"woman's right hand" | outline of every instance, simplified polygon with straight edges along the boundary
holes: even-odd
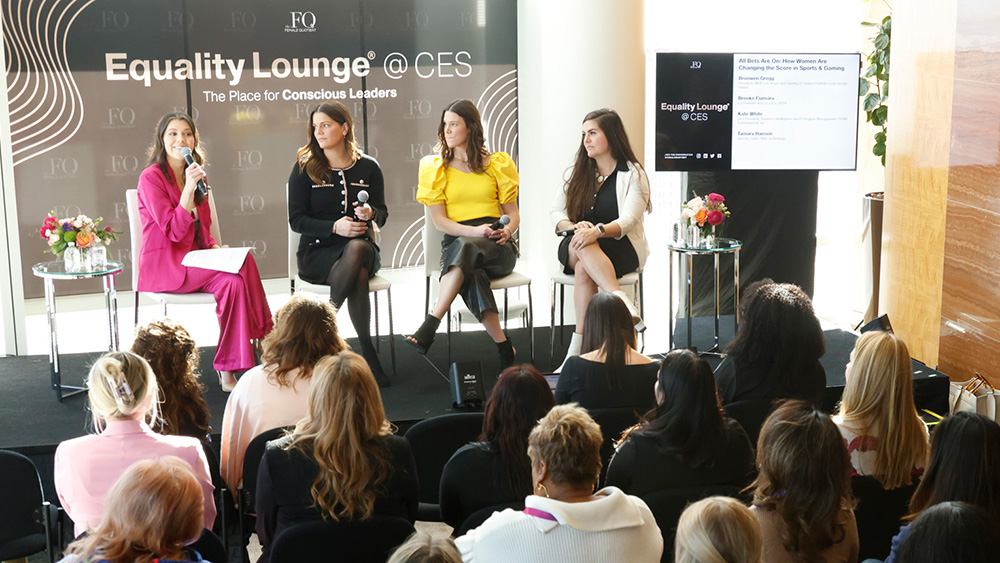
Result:
[[[368,228],[367,223],[360,221],[355,221],[346,216],[337,220],[333,226],[332,233],[347,238],[355,238],[364,234]]]
[[[572,228],[580,230],[584,229],[593,228],[594,224],[589,221],[584,220],[576,223]]]
[[[483,224],[471,227],[474,231],[470,235],[474,237],[491,238],[494,236],[495,230],[491,228],[491,226],[488,222]]]
[[[181,195],[194,195],[199,180],[203,180],[207,182],[207,175],[201,165],[195,162],[186,168],[185,173],[185,184]]]

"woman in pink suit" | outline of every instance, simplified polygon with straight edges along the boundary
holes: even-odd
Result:
[[[139,263],[139,276],[137,287],[139,291],[177,293],[208,292],[215,296],[220,329],[220,337],[213,365],[218,372],[223,390],[230,391],[236,382],[233,372],[247,370],[255,364],[251,340],[263,338],[273,327],[271,315],[255,262],[249,254],[238,274],[182,266],[182,260],[189,251],[220,247],[211,234],[212,214],[208,196],[197,191],[199,181],[207,181],[202,165],[204,159],[196,128],[190,117],[182,113],[170,113],[160,119],[149,153],[150,164],[141,174],[138,184],[138,196],[143,242]],[[190,149],[195,162],[188,166],[180,151],[185,148]]]

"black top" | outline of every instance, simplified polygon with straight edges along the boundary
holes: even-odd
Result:
[[[528,481],[528,490],[511,495],[502,490],[501,482],[504,471],[501,455],[486,443],[479,442],[468,444],[457,450],[443,468],[440,486],[440,507],[442,520],[457,531],[468,516],[480,509],[501,504],[522,501],[526,495],[530,494],[530,481]]]
[[[300,277],[312,283],[325,283],[331,267],[340,256],[349,239],[332,233],[333,223],[345,216],[354,217],[354,202],[358,201],[358,192],[365,189],[369,194],[368,203],[374,213],[372,221],[380,227],[386,223],[388,212],[385,203],[383,174],[376,160],[369,156],[364,155],[349,168],[330,170],[324,183],[316,184],[308,175],[304,169],[300,171],[298,162],[294,163],[288,182],[288,202],[289,224],[292,230],[302,235],[297,253]],[[374,243],[374,232],[370,229],[363,236]]]
[[[660,363],[655,361],[648,364],[627,365],[617,370],[612,371],[607,364],[586,360],[578,356],[573,356],[567,360],[559,376],[555,393],[556,404],[575,402],[588,409],[603,408],[632,407],[644,412],[656,406],[654,388]]]
[[[269,442],[261,462],[256,488],[257,532],[262,548],[260,563],[267,563],[271,546],[275,537],[286,528],[299,523],[318,520],[323,517],[314,504],[311,489],[320,468],[311,456],[296,448],[288,450],[283,449],[295,436],[290,435],[280,439]],[[378,515],[402,517],[413,523],[416,519],[419,491],[415,464],[408,440],[402,437],[390,435],[382,438],[389,454],[389,464],[394,470],[383,484],[374,504],[374,513]]]
[[[619,487],[628,494],[640,496],[656,491],[667,489],[715,485],[730,485],[741,487],[748,485],[753,477],[754,465],[754,451],[746,434],[737,421],[728,419],[727,444],[721,456],[711,462],[696,466],[685,463],[681,456],[670,451],[669,447],[655,438],[633,432],[619,448],[609,463],[605,485]]]
[[[824,368],[817,359],[813,369],[797,378],[788,385],[782,385],[769,374],[762,373],[728,354],[714,371],[721,401],[724,405],[740,401],[762,399],[799,399],[811,402],[817,406],[822,406],[826,387],[826,376]]]

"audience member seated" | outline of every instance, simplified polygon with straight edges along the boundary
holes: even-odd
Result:
[[[748,508],[738,501],[730,497],[714,496],[696,502],[688,506],[682,514],[678,523],[675,544],[674,563],[762,563],[763,542],[760,525]]]
[[[628,430],[609,465],[605,484],[618,487],[629,494],[640,496],[659,490],[706,485],[732,485],[742,489],[753,479],[754,461],[753,447],[739,423],[726,417],[720,405],[712,370],[705,360],[689,350],[674,350],[667,354],[662,363],[654,390],[659,405],[646,414],[641,424]]]
[[[257,523],[256,528],[262,549],[261,563],[269,562],[269,549],[275,537],[284,529],[298,523],[318,520],[365,519],[373,515],[396,516],[415,522],[419,494],[415,463],[407,440],[391,434],[392,428],[386,419],[378,387],[366,360],[351,351],[321,359],[314,368],[308,402],[310,412],[296,425],[294,433],[269,443],[261,462],[256,492]]]
[[[758,476],[753,485],[754,491],[753,511],[761,526],[764,543],[763,560],[769,563],[787,563],[813,561],[829,563],[840,562],[855,563],[858,557],[859,542],[851,494],[849,455],[836,426],[828,416],[806,401],[788,401],[769,416],[762,429],[757,448]]]
[[[87,535],[70,544],[67,550],[68,555],[60,563],[100,562],[105,563],[147,563],[202,562],[202,556],[184,546],[198,539],[203,527],[203,495],[201,487],[187,462],[174,456],[165,456],[155,460],[145,460],[134,463],[126,470],[108,492],[106,500],[107,509],[99,525]]]
[[[105,515],[105,497],[117,480],[134,462],[176,455],[189,464],[201,485],[204,505],[204,527],[211,528],[216,515],[212,485],[207,459],[198,439],[184,436],[166,436],[153,431],[147,421],[158,419],[158,389],[155,375],[146,360],[130,352],[108,352],[97,360],[91,368],[87,382],[89,403],[95,427],[101,432],[62,442],[56,450],[54,461],[54,483],[63,508],[74,522],[76,536],[97,526]]]
[[[979,506],[961,502],[943,502],[928,508],[911,525],[912,532],[902,544],[898,559],[902,563],[991,563],[997,561],[1000,550],[1000,523],[995,516]]]
[[[1000,519],[1000,426],[985,416],[967,412],[958,412],[947,417],[936,426],[931,438],[931,456],[926,470],[911,500],[909,520],[919,517],[927,509],[940,503],[952,501],[962,502],[981,507],[994,517]],[[898,562],[897,553],[913,527],[912,522],[901,527],[899,534],[892,539],[891,552],[885,563]]]
[[[558,404],[575,402],[588,409],[623,407],[633,407],[644,411],[656,405],[653,389],[659,364],[638,352],[633,317],[621,299],[612,294],[598,293],[591,299],[586,311],[587,322],[583,335],[583,355],[568,358],[562,368],[555,392],[555,399]]]
[[[530,364],[509,367],[501,373],[486,404],[482,432],[478,442],[468,444],[457,450],[444,467],[441,478],[440,501],[442,520],[457,531],[468,516],[478,510],[491,506],[520,501],[532,492],[531,465],[527,455],[528,437],[538,420],[546,414],[554,404],[553,394],[544,377]]]
[[[725,349],[726,355],[715,371],[723,405],[738,401],[756,399],[782,399],[787,398],[807,400],[818,406],[822,403],[826,386],[826,374],[819,361],[825,352],[825,337],[808,296],[796,285],[764,279],[749,286],[745,292],[741,304],[740,323],[735,336]]]
[[[338,354],[349,347],[339,335],[336,320],[336,311],[329,302],[298,295],[278,310],[275,319],[275,329],[264,338],[262,364],[247,371],[240,378],[228,400],[224,414],[221,438],[221,474],[233,494],[242,485],[242,472],[245,453],[248,445],[257,435],[274,428],[293,425],[308,414],[307,401],[313,367],[324,356]]]
[[[409,537],[406,542],[399,547],[389,559],[387,563],[462,563],[462,558],[453,540],[447,537],[437,537],[418,531]]]
[[[456,540],[464,561],[487,562],[532,561],[563,562],[594,561],[627,561],[631,563],[659,562],[663,547],[663,540],[652,513],[640,498],[627,495],[618,488],[608,487],[594,492],[601,466],[600,453],[602,438],[600,428],[582,407],[572,404],[553,407],[531,432],[528,446],[534,494],[526,497],[524,511],[508,509],[493,515],[480,526]]]
[[[913,397],[912,373],[910,356],[906,344],[897,336],[889,332],[873,331],[862,335],[856,342],[845,371],[846,384],[838,414],[833,418],[848,446],[853,474],[873,476],[888,490],[913,483],[913,477],[923,473],[929,450],[927,428],[917,413]]]
[[[194,340],[186,329],[176,322],[165,318],[150,323],[138,329],[131,351],[147,360],[155,374],[160,391],[160,423],[152,428],[163,435],[191,436],[200,440],[210,440],[210,414],[204,395],[205,387],[200,383],[197,371],[199,363],[199,353]]]

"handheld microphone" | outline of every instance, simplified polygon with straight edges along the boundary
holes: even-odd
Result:
[[[358,202],[363,205],[367,203],[369,196],[368,192],[365,190],[360,190],[358,194]]]
[[[193,158],[192,151],[189,147],[182,147],[180,150],[181,155],[184,159],[188,166],[196,162]],[[198,181],[197,186],[197,191],[203,195],[207,195],[208,190],[206,185],[203,179]]]
[[[510,222],[510,217],[504,213],[497,221],[490,225],[490,230],[497,230],[504,226],[508,225]]]
[[[575,233],[575,227],[573,228],[567,229],[565,230],[557,231],[557,236],[564,237],[572,237]]]

